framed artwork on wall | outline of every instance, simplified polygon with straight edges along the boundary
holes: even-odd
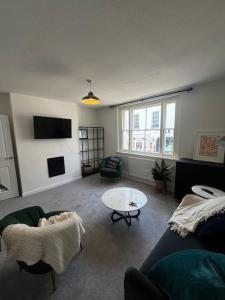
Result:
[[[79,139],[87,139],[88,137],[88,129],[86,128],[81,128],[83,129],[79,128]]]
[[[208,161],[220,163],[224,163],[224,148],[219,145],[218,140],[225,136],[225,130],[223,131],[211,131],[209,132],[205,131],[201,131],[197,132],[195,142],[194,152],[193,159],[198,160]]]

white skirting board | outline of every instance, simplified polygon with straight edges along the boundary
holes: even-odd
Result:
[[[142,178],[129,175],[128,172],[124,171],[123,170],[122,176],[123,178],[127,178],[138,182],[144,183],[152,187],[155,187],[155,183],[153,179],[144,179]],[[170,192],[174,192],[174,184],[168,183],[167,186],[167,190]]]
[[[129,178],[133,180],[145,183],[150,185],[154,187],[155,185],[154,178],[153,180],[152,173],[152,169],[155,165],[155,159],[142,158],[132,157],[122,157],[125,163],[125,167],[123,171],[123,175],[122,176]],[[168,191],[173,192],[174,190],[175,171],[174,167],[171,171],[171,175],[170,177],[171,181],[170,183],[169,181],[167,185]]]
[[[39,192],[51,189],[68,183],[78,180],[82,178],[81,176],[77,176],[75,177],[69,178],[56,183],[51,184],[46,186],[31,190],[26,192],[22,192],[22,197],[25,197],[30,195],[35,194]]]
[[[135,181],[147,184],[154,187],[155,185],[154,180],[152,179],[144,179],[142,178],[129,175],[128,172],[124,171],[123,170],[122,176],[123,178],[127,178]]]

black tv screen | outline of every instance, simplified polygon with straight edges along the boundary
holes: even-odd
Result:
[[[37,139],[51,139],[66,138],[70,138],[72,137],[71,128],[71,119],[56,118],[48,117],[37,116],[33,116],[34,130],[34,138]]]

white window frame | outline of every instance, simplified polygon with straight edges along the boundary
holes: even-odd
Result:
[[[134,154],[144,156],[160,157],[167,158],[175,159],[177,155],[176,156],[177,142],[177,132],[176,128],[177,118],[177,104],[175,100],[157,101],[152,102],[133,105],[125,106],[118,109],[118,118],[119,122],[118,131],[118,152],[130,154]],[[158,106],[161,105],[161,120],[160,129],[149,129],[149,131],[160,130],[160,152],[151,152],[133,151],[131,143],[132,143],[132,131],[147,131],[146,126],[144,130],[138,129],[133,129],[133,120],[132,115],[134,110],[141,108],[146,108],[151,107]],[[164,146],[164,133],[166,129],[174,129],[174,137],[173,152],[174,153],[170,154],[163,152]],[[170,103],[175,103],[175,119],[174,128],[165,128],[166,105]],[[123,130],[122,125],[123,120],[122,119],[122,115],[125,110],[129,110],[129,130]],[[129,135],[128,150],[122,148],[123,142],[123,131],[128,131]],[[147,115],[146,118],[147,121]],[[146,112],[147,114],[147,109]]]

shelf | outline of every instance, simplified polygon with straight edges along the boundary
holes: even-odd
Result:
[[[99,171],[100,163],[102,160],[104,156],[104,128],[102,127],[96,127],[82,126],[84,127],[79,127],[79,133],[80,155],[81,163],[82,175],[84,176],[88,176],[95,173]],[[85,175],[84,169],[85,171],[85,165],[89,165],[90,163],[91,167],[90,170],[87,170]]]

